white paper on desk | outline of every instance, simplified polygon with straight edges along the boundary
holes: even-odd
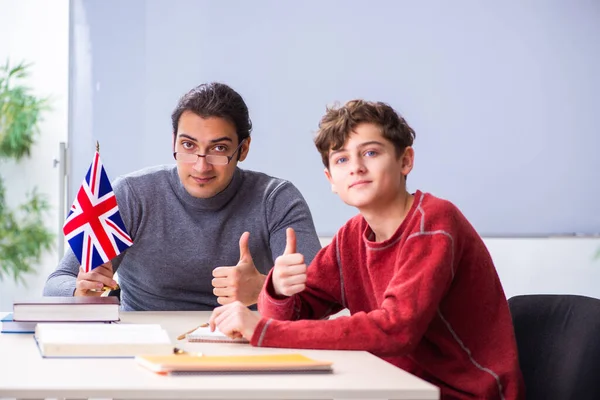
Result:
[[[227,336],[216,328],[214,332],[211,332],[210,327],[199,327],[194,331],[186,335],[186,339],[190,342],[214,342],[245,343],[249,343],[247,339],[241,338],[237,339],[233,339]]]

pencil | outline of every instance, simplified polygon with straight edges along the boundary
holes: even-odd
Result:
[[[177,337],[177,340],[181,340],[186,338],[186,335],[191,333],[197,329],[203,327],[208,327],[209,325],[208,323],[204,323],[182,334]]]

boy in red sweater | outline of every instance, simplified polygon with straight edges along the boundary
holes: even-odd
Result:
[[[481,238],[459,210],[451,203],[420,191],[410,194],[406,189],[406,177],[413,168],[414,154],[412,146],[415,133],[402,118],[387,104],[353,100],[339,108],[329,109],[321,121],[315,143],[322,157],[326,175],[332,187],[345,203],[357,207],[360,212],[340,229],[330,244],[321,250],[307,269],[302,254],[296,253],[295,233],[288,228],[285,254],[278,257],[261,293],[258,304],[261,317],[251,312],[239,302],[215,309],[209,323],[229,336],[244,336],[255,346],[323,349],[366,350],[440,387],[443,399],[523,399],[524,385],[519,367],[513,327],[505,295],[490,256]],[[328,316],[348,307],[351,316],[326,320]]]

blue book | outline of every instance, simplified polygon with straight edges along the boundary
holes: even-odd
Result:
[[[23,333],[30,334],[34,333],[37,322],[35,321],[13,321],[13,313],[10,313],[0,320],[1,324],[1,328],[0,333]]]

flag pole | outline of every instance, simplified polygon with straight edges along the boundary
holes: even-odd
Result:
[[[120,289],[119,285],[117,283],[117,286],[113,288],[105,285],[102,289],[96,290],[97,289],[92,289],[89,291],[97,292],[101,292],[106,293],[111,291]],[[96,152],[99,153],[99,143],[100,142],[96,141]]]

